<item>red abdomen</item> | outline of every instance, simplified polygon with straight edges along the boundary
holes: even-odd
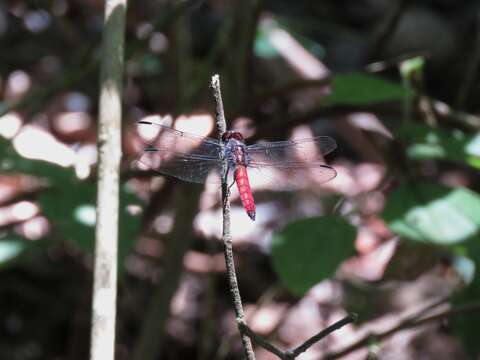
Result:
[[[248,175],[246,167],[238,164],[234,172],[234,178],[237,185],[240,197],[245,210],[250,218],[255,221],[256,210],[255,212],[255,205],[254,201],[249,182]]]

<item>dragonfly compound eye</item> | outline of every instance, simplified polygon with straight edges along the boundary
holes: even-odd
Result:
[[[227,131],[223,134],[222,139],[224,142],[228,142],[228,140],[233,139],[238,140],[243,142],[244,140],[244,139],[240,132],[236,131],[228,130],[230,131]]]

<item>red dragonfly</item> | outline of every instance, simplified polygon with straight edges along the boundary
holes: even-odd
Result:
[[[224,135],[222,141],[206,137],[198,136],[173,129],[167,126],[147,121],[138,121],[139,125],[150,127],[149,132],[153,129],[153,135],[147,146],[138,160],[146,168],[186,181],[198,183],[211,182],[218,182],[233,172],[233,179],[237,185],[241,201],[246,212],[251,219],[255,220],[256,212],[255,205],[249,181],[249,172],[271,168],[279,171],[287,177],[291,174],[303,170],[315,170],[315,183],[327,182],[336,176],[336,172],[332,167],[325,165],[318,155],[324,155],[333,151],[336,147],[335,141],[327,136],[321,136],[298,140],[268,142],[249,145],[245,145],[243,137],[239,131],[227,131]],[[222,174],[223,164],[227,164],[227,174]],[[209,176],[215,172],[217,176]]]

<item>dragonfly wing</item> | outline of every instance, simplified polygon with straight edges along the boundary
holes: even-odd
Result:
[[[275,163],[282,163],[289,159],[304,159],[309,160],[314,156],[330,154],[337,146],[335,141],[333,138],[326,136],[320,136],[311,138],[287,141],[281,141],[262,143],[247,146],[247,151],[250,157],[251,161],[263,160],[267,159],[268,162]]]
[[[214,175],[210,177],[211,172],[219,175],[222,163],[220,157],[223,150],[223,146],[220,141],[206,137],[198,136],[173,129],[163,125],[145,121],[138,122],[140,127],[139,132],[149,139],[145,140],[146,146],[141,156],[137,159],[139,168],[148,169],[186,181],[199,183],[210,182],[221,182]]]
[[[337,173],[334,168],[319,161],[311,162],[306,167],[304,163],[292,162],[277,163],[256,161],[249,164],[249,174],[263,178],[277,179],[276,181],[284,182],[293,185],[295,185],[299,180],[304,181],[306,176],[313,178],[317,184],[325,183],[336,177]]]
[[[220,183],[221,166],[222,164],[218,158],[205,157],[194,154],[186,154],[172,153],[168,151],[151,148],[146,148],[143,154],[137,159],[138,165],[140,169],[150,169],[161,174],[172,176],[185,181],[197,183]]]
[[[171,157],[172,154],[189,154],[218,159],[218,158],[223,146],[220,141],[211,138],[198,136],[177,130],[167,126],[146,121],[138,121],[139,132],[145,134],[148,140],[144,140],[150,147],[169,152]]]
[[[325,164],[323,160],[323,156],[331,152],[336,148],[336,144],[334,140],[327,136],[321,136],[312,138],[289,141],[283,141],[263,143],[247,146],[247,152],[248,166],[252,169],[259,173],[267,173],[272,170],[286,176],[280,179],[293,184],[297,179],[301,179],[307,175],[312,178],[318,183],[323,183],[333,179],[336,175],[336,171],[331,167]]]

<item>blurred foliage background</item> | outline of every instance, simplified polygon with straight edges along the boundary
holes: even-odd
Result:
[[[134,123],[148,116],[158,116],[191,133],[214,136],[213,106],[208,87],[211,74],[220,73],[225,107],[230,126],[241,130],[249,143],[261,140],[281,140],[299,136],[328,135],[336,139],[339,148],[326,159],[339,173],[334,180],[320,187],[312,176],[292,186],[281,176],[252,183],[258,209],[256,222],[251,222],[241,208],[238,196],[233,190],[232,227],[238,275],[249,325],[257,332],[284,348],[296,345],[352,310],[359,314],[358,323],[344,328],[310,349],[300,359],[478,359],[480,349],[476,327],[480,321],[479,229],[480,225],[480,119],[479,112],[480,4],[473,0],[328,0],[324,1],[250,0],[135,0],[128,4],[124,102],[124,143],[117,340],[117,359],[240,359],[242,352],[228,292],[221,241],[221,222],[218,187],[183,183],[135,166],[144,145]],[[93,238],[95,220],[96,126],[100,48],[104,3],[97,0],[7,0],[0,3],[0,359],[24,360],[53,359],[75,360],[88,358]],[[257,359],[274,359],[273,355],[256,348]]]

